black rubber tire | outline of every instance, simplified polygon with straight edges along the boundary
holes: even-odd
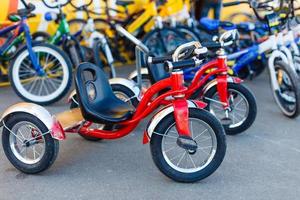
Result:
[[[209,176],[218,169],[224,158],[226,151],[226,138],[224,130],[222,126],[218,120],[211,114],[207,111],[195,108],[189,108],[189,117],[200,119],[207,123],[214,131],[216,135],[217,141],[217,149],[213,159],[205,168],[199,171],[191,173],[185,173],[177,171],[170,166],[166,161],[163,156],[162,149],[162,136],[157,134],[153,134],[151,138],[150,145],[150,149],[153,161],[159,170],[165,175],[175,181],[189,183],[199,181]],[[156,127],[154,131],[165,134],[168,129],[175,122],[173,112],[162,119]]]
[[[2,144],[4,152],[8,159],[14,167],[23,172],[29,174],[34,174],[39,173],[49,168],[53,164],[57,157],[59,150],[59,140],[53,139],[50,133],[45,135],[44,134],[44,138],[46,143],[46,147],[45,152],[41,160],[37,163],[30,165],[31,164],[26,164],[19,160],[13,153],[10,147],[9,141],[9,137],[11,133],[5,128],[3,128],[2,140]],[[21,113],[16,113],[12,115],[5,121],[5,125],[11,130],[13,126],[19,122],[23,121],[27,121],[33,124],[39,128],[43,133],[49,131],[47,127],[36,117],[30,114],[19,112]]]
[[[95,142],[102,140],[103,139],[99,138],[88,136],[85,135],[80,133],[79,131],[78,133],[79,135],[86,140],[90,141]],[[72,100],[71,99],[70,109],[78,108],[78,104]],[[76,94],[73,98],[77,99]]]
[[[177,44],[178,47],[179,45],[188,42],[184,39],[184,35],[179,31],[175,29],[177,28],[167,27],[162,28],[164,29],[159,29],[157,28],[149,32],[143,37],[142,41],[146,46],[148,42],[148,40],[156,34],[160,35],[158,36],[161,37],[161,32],[171,32],[179,38],[182,38],[182,41],[178,41],[181,43]],[[169,52],[175,49],[176,47],[173,49],[164,49],[164,55],[155,55],[158,56],[163,56],[167,54]],[[165,41],[164,40],[165,38],[157,38],[156,36],[157,40]],[[151,51],[151,49],[150,48],[150,52],[153,53],[155,53]],[[165,43],[164,41],[163,44]]]
[[[292,86],[292,90],[294,91],[295,95],[295,107],[294,111],[288,112],[283,106],[284,101],[278,99],[277,96],[272,87],[272,83],[271,82],[272,93],[275,100],[277,104],[285,116],[289,117],[290,118],[295,118],[299,115],[300,109],[300,82],[298,77],[296,73],[291,67],[282,61],[276,61],[274,65],[276,70],[276,68],[278,68],[282,69],[288,76],[291,82]]]
[[[138,98],[133,96],[135,96],[135,95],[132,90],[131,90],[125,86],[120,84],[111,84],[111,85],[113,92],[119,92],[124,94],[128,97],[130,98],[130,104],[136,108],[138,106],[139,102]]]
[[[244,96],[248,103],[249,107],[249,111],[248,115],[246,119],[241,125],[237,127],[231,128],[227,125],[223,125],[224,128],[227,135],[236,135],[241,133],[251,127],[255,120],[257,115],[257,107],[256,100],[253,94],[248,88],[241,84],[229,83],[228,84],[228,89],[231,89],[239,92]],[[210,107],[210,101],[206,99],[204,97],[211,98],[218,92],[217,90],[217,86],[213,86],[215,87],[210,88],[204,95],[203,99],[206,104],[207,102],[207,105],[205,109],[209,111]]]
[[[50,34],[49,34],[46,32],[40,31],[38,31],[32,34],[32,40],[40,41],[42,42],[46,42],[51,38]],[[37,38],[42,38],[42,40],[37,40]]]
[[[15,62],[20,54],[21,54],[25,51],[27,51],[27,48],[24,48],[19,51],[16,55],[14,60],[11,62],[9,70],[9,79],[12,86],[17,95],[25,101],[35,103],[41,105],[49,105],[58,101],[64,97],[67,94],[70,89],[72,85],[72,64],[69,58],[64,51],[54,45],[49,44],[45,43],[36,43],[31,46],[33,47],[38,46],[42,47],[46,47],[55,51],[62,56],[65,62],[66,62],[68,77],[67,83],[65,87],[61,93],[54,98],[50,99],[52,100],[44,101],[38,101],[34,99],[29,99],[27,98],[20,92],[19,91],[15,84],[13,80],[13,76],[16,76],[16,74],[13,74],[13,67]]]

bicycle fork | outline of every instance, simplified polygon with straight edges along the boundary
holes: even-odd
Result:
[[[38,75],[41,76],[45,75],[45,72],[43,68],[41,67],[37,56],[33,49],[33,45],[31,36],[29,28],[25,23],[26,22],[21,22],[24,23],[23,28],[23,29],[25,33],[26,43],[27,49],[29,53],[29,56],[33,65],[34,68]]]

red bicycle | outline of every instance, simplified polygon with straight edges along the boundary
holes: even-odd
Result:
[[[48,168],[54,161],[58,152],[58,140],[65,139],[65,132],[81,134],[88,137],[107,139],[117,139],[127,135],[146,117],[160,106],[165,105],[151,119],[144,133],[143,144],[150,142],[150,148],[153,160],[160,171],[173,180],[183,182],[194,182],[205,178],[213,173],[220,165],[225,155],[226,147],[225,131],[219,121],[210,113],[202,109],[207,105],[200,101],[193,101],[187,100],[188,90],[184,85],[183,74],[183,68],[197,66],[201,60],[197,58],[167,63],[167,69],[172,72],[169,77],[154,84],[144,94],[137,108],[133,107],[116,97],[103,71],[98,67],[89,63],[83,63],[78,67],[75,77],[76,89],[80,108],[76,108],[57,115],[55,120],[44,108],[34,104],[24,103],[15,105],[7,109],[2,116],[1,121],[4,127],[2,136],[4,152],[12,164],[18,169],[26,173],[38,173]],[[201,47],[191,44],[178,48],[177,55],[189,48],[199,52],[203,52]],[[96,129],[89,128],[92,123],[102,124],[102,128]]]

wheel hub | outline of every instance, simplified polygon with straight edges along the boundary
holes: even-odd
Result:
[[[191,137],[185,136],[179,136],[177,139],[177,145],[182,148],[186,150],[191,154],[194,154],[196,151],[198,147],[198,146],[195,140],[194,141]]]

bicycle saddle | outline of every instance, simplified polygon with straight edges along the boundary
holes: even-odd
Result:
[[[125,7],[129,5],[134,3],[134,1],[132,0],[117,0],[116,3],[116,5],[123,6]]]
[[[231,30],[236,28],[236,27],[233,23],[225,21],[222,21],[214,19],[207,18],[205,17],[200,19],[199,24],[202,28],[211,31],[217,31],[219,27],[220,27],[226,30]]]
[[[37,16],[31,12],[34,11],[36,7],[32,4],[30,2],[27,6],[28,8],[19,9],[18,8],[17,13],[10,13],[8,17],[9,20],[13,22],[18,22],[16,21],[22,20],[20,19],[24,17],[29,18]]]
[[[124,121],[132,117],[134,110],[134,108],[127,103],[117,98],[113,92],[111,87],[104,73],[101,68],[90,63],[81,63],[77,69],[75,76],[75,84],[79,102],[80,108],[83,116],[86,120],[97,123],[116,123]]]

